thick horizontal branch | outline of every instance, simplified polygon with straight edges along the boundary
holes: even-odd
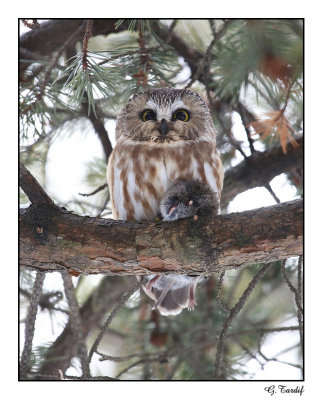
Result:
[[[20,212],[20,266],[41,270],[70,270],[85,274],[98,273],[126,275],[138,275],[170,272],[174,273],[195,274],[208,273],[246,266],[254,263],[269,262],[303,254],[303,200],[297,200],[273,206],[244,212],[212,217],[200,217],[197,221],[191,218],[173,222],[150,222],[133,223],[88,217],[82,217],[46,204],[34,205]]]
[[[303,168],[303,138],[298,138],[296,141],[298,145],[296,148],[290,142],[287,146],[287,154],[284,154],[280,145],[277,145],[263,152],[256,152],[236,166],[226,171],[225,175],[224,186],[221,198],[221,204],[226,205],[238,194],[246,190],[260,186],[264,186],[270,182],[273,178],[282,173],[286,173],[298,167]]]

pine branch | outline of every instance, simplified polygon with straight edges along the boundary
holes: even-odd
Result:
[[[123,221],[115,221],[74,215],[54,205],[51,200],[28,171],[22,165],[21,185],[34,204],[27,209],[22,210],[20,216],[20,245],[21,265],[30,268],[50,270],[75,270],[81,273],[95,273],[104,271],[111,274],[143,274],[170,271],[187,274],[198,273],[202,274],[222,271],[229,268],[242,267],[254,262],[268,262],[303,254],[302,244],[303,230],[303,200],[297,200],[270,207],[229,215],[210,217],[201,217],[197,221],[189,218],[172,223],[131,223]]]
[[[53,202],[37,181],[25,167],[23,164],[20,164],[19,177],[20,179],[19,184],[22,189],[28,197],[32,204],[37,205],[43,204],[48,205],[53,205]]]
[[[265,185],[264,186],[274,199],[276,202],[277,203],[281,203],[280,199],[277,196],[273,190],[270,184],[269,183]]]
[[[100,186],[96,189],[90,193],[86,194],[87,193],[79,193],[79,195],[86,197],[88,197],[96,194],[102,190],[105,190],[103,189],[107,188],[107,184],[104,184]]]
[[[78,303],[76,298],[75,291],[71,278],[66,271],[61,273],[63,281],[65,291],[65,295],[69,306],[70,316],[69,321],[74,338],[77,344],[78,352],[81,362],[82,372],[82,376],[85,380],[91,377],[87,355],[87,350],[83,334],[83,328]]]
[[[35,280],[31,297],[30,302],[27,318],[25,326],[25,341],[20,363],[20,379],[27,379],[28,374],[30,370],[30,358],[32,349],[32,345],[34,333],[36,317],[40,298],[41,297],[43,284],[46,274],[42,271],[38,271]]]
[[[136,282],[135,278],[116,277],[107,277],[103,278],[98,287],[80,308],[80,314],[82,323],[84,339],[86,338],[91,330],[99,326],[101,321],[118,300],[122,293],[130,289]],[[73,357],[77,355],[77,348],[75,339],[70,324],[67,324],[62,332],[48,349],[39,369],[36,374],[37,379],[42,379],[43,374],[53,374],[56,376],[51,379],[59,379],[58,372],[60,370],[64,373],[69,366]],[[109,334],[112,331],[108,329]]]
[[[89,107],[89,105],[88,96],[86,92],[85,93],[84,97],[85,101],[82,108],[84,113],[88,117],[92,124],[94,129],[97,134],[102,145],[106,160],[108,160],[111,153],[113,149],[110,141],[108,133],[104,125],[104,119],[100,116],[95,114],[94,109],[93,107]]]
[[[301,279],[302,273],[300,265],[301,265],[302,261],[301,262],[302,257],[300,257],[298,263],[298,288],[295,287],[290,280],[287,275],[285,267],[286,261],[281,267],[282,274],[286,283],[290,290],[294,295],[297,311],[297,315],[299,326],[300,339],[302,351],[303,353],[303,314],[304,314],[302,302],[301,287]]]
[[[83,27],[84,21],[83,19],[54,19],[47,22],[43,22],[38,30],[32,30],[22,35],[20,39],[20,46],[27,50],[38,53],[43,56],[51,55],[54,52],[76,31],[81,27]],[[115,20],[111,19],[93,19],[93,29],[92,34],[95,36],[101,34],[108,34],[127,29],[127,23],[123,22],[116,30],[115,25]],[[78,33],[69,44],[66,50],[73,49],[76,42],[82,40],[82,29]],[[31,63],[24,63],[19,66],[22,73]]]
[[[60,57],[69,44],[71,42],[75,39],[74,38],[78,36],[82,29],[82,27],[81,27],[75,31],[63,44],[58,50],[55,56],[47,69],[43,80],[40,85],[40,89],[39,92],[36,97],[36,101],[42,100],[43,97],[45,92],[46,86],[48,84],[52,70],[57,66]]]
[[[80,217],[64,210],[31,206],[28,210],[23,210],[20,216],[20,264],[24,267],[46,270],[74,270],[80,273],[99,273],[127,275],[171,272],[185,274],[207,274],[244,266],[257,262],[269,262],[303,254],[302,240],[303,236],[303,200],[297,200],[270,207],[227,215],[211,217],[201,217],[196,221],[190,218],[171,223],[133,223],[86,217]]]
[[[87,20],[86,25],[85,32],[83,40],[83,47],[82,45],[83,57],[82,62],[83,66],[83,70],[87,69],[89,67],[87,58],[88,46],[88,42],[92,35],[93,21],[94,20]]]
[[[221,373],[220,369],[221,361],[223,355],[224,343],[227,331],[236,315],[240,312],[254,288],[257,283],[266,272],[272,267],[272,262],[262,267],[258,272],[253,278],[244,292],[238,301],[235,305],[230,311],[230,313],[223,325],[218,341],[216,354],[214,374],[214,379],[217,380],[220,378],[220,373]]]
[[[133,287],[122,295],[113,310],[110,314],[95,341],[92,346],[89,353],[88,362],[90,364],[93,355],[97,350],[98,346],[102,339],[105,333],[109,327],[113,319],[122,306],[123,307],[129,298],[140,288],[141,284],[140,282],[137,282]]]
[[[303,165],[303,138],[299,138],[297,141],[298,146],[294,147],[290,142],[287,146],[287,152],[285,155],[280,145],[273,146],[264,152],[256,152],[235,167],[231,168],[225,172],[224,188],[221,197],[221,202],[222,206],[226,206],[236,195],[246,190],[256,187],[265,186],[276,176],[282,173],[286,173],[298,167]]]

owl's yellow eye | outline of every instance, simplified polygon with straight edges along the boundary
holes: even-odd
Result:
[[[189,119],[189,114],[186,110],[182,109],[178,109],[180,110],[175,111],[173,115],[173,120],[179,120],[185,122],[187,122]]]
[[[155,121],[156,119],[156,113],[153,111],[149,109],[145,110],[144,110],[141,116],[142,120],[145,122],[151,120]]]

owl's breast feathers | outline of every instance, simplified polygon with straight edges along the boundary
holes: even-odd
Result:
[[[162,197],[171,185],[180,180],[201,180],[209,185],[220,197],[223,181],[223,167],[217,151],[215,141],[203,140],[168,143],[136,143],[127,140],[118,142],[111,155],[109,160],[107,173],[114,218],[122,220],[153,220],[157,215],[158,207]]]

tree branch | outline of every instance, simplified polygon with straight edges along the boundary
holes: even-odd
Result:
[[[257,262],[269,262],[303,254],[303,200],[297,200],[270,207],[215,217],[201,217],[196,221],[190,218],[171,223],[138,222],[134,223],[87,217],[81,217],[66,211],[49,206],[38,207],[33,205],[20,213],[20,266],[41,270],[75,270],[84,274],[97,273],[128,275],[140,275],[169,272],[187,274],[198,274],[218,272],[227,269],[242,267]]]
[[[20,47],[26,50],[38,53],[43,56],[48,56],[54,52],[72,35],[84,24],[84,19],[54,19],[40,24],[40,28],[36,30],[32,30],[22,35],[20,39]],[[93,24],[93,36],[101,34],[107,34],[127,29],[127,21],[125,21],[115,30],[115,19],[94,19]],[[69,44],[66,50],[73,49],[77,41],[81,41],[83,37],[83,32],[81,29]],[[26,62],[20,65],[20,71],[22,72],[31,64]]]
[[[36,276],[30,302],[25,328],[25,341],[23,350],[21,358],[20,369],[20,378],[23,380],[27,378],[28,373],[30,369],[30,358],[32,349],[32,345],[34,334],[35,325],[38,308],[39,300],[41,296],[42,292],[43,283],[45,278],[45,273],[39,271]]]
[[[261,186],[265,186],[276,176],[282,173],[286,173],[303,164],[303,138],[298,138],[297,141],[298,146],[294,147],[290,142],[287,146],[287,154],[284,154],[281,146],[279,145],[273,147],[264,152],[255,152],[249,157],[236,166],[225,172],[224,186],[221,198],[221,206],[226,205],[238,194],[246,190]]]
[[[62,273],[62,277],[65,291],[65,295],[69,306],[70,315],[69,322],[73,336],[77,346],[77,354],[80,358],[82,371],[82,377],[87,380],[91,375],[89,365],[87,358],[87,350],[84,338],[83,331],[83,327],[79,307],[71,277],[64,271]]]
[[[52,206],[53,202],[37,181],[29,171],[25,167],[23,164],[20,164],[19,173],[19,184],[22,189],[28,197],[32,204],[37,205],[43,204]]]
[[[127,291],[136,283],[136,279],[131,277],[122,277],[117,276],[113,277],[105,277],[101,282],[97,290],[93,292],[80,308],[80,315],[82,320],[83,336],[88,337],[89,333],[99,325],[102,319],[118,300],[123,292]],[[64,374],[70,365],[71,360],[77,353],[77,343],[74,338],[70,323],[67,324],[62,332],[48,349],[45,357],[36,375],[36,379],[42,379],[42,375],[53,375],[52,379],[60,379],[58,372],[60,369]]]
[[[270,263],[263,266],[257,273],[250,282],[248,286],[238,301],[235,305],[230,311],[229,315],[225,321],[218,339],[217,349],[215,361],[214,379],[217,380],[220,378],[220,366],[226,333],[230,326],[234,318],[241,310],[255,286],[259,280],[267,271],[274,264]]]
[[[108,161],[110,155],[113,149],[109,138],[107,130],[105,129],[104,122],[104,121],[100,114],[100,116],[96,116],[92,108],[90,108],[90,112],[88,114],[88,97],[86,93],[85,96],[85,102],[84,102],[82,107],[84,115],[88,117],[92,124],[94,129],[97,134],[102,145],[103,150],[107,161]]]

